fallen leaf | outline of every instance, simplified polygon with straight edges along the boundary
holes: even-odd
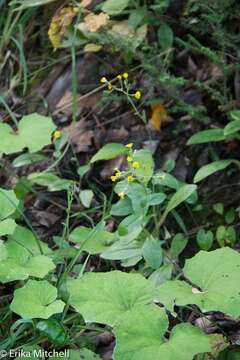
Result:
[[[60,47],[61,46],[61,42],[67,29],[69,25],[71,25],[73,20],[76,15],[76,14],[73,8],[73,7],[68,6],[70,7],[65,7],[63,8],[54,15],[51,21],[48,33],[49,38],[52,44],[54,49],[56,49]]]
[[[92,145],[93,131],[87,129],[87,124],[85,120],[81,120],[76,123],[74,123],[64,129],[65,131],[68,135],[70,140],[74,147],[76,152],[85,152],[89,151],[89,147]]]
[[[83,0],[80,2],[80,6],[85,8],[89,6],[91,4],[92,0]]]
[[[84,22],[86,26],[86,29],[90,32],[95,32],[99,30],[100,28],[106,26],[108,23],[109,17],[110,16],[102,12],[100,14],[96,14],[92,13],[88,14],[84,19]]]
[[[161,124],[165,121],[166,121],[168,117],[165,107],[161,104],[155,104],[151,106],[152,108],[152,116],[150,120],[152,127],[158,131],[161,131]]]

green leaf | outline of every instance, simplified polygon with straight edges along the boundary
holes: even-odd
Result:
[[[91,204],[92,200],[94,196],[94,194],[92,190],[82,190],[79,195],[80,200],[84,207],[89,208]]]
[[[52,285],[48,282],[44,280],[42,281],[29,280],[25,286],[14,291],[14,295],[13,300],[10,306],[10,309],[25,319],[35,319],[33,318],[47,319],[54,314],[62,312],[65,305],[61,300],[56,300],[57,296],[57,289]]]
[[[125,216],[131,214],[133,211],[131,200],[129,198],[125,197],[123,200],[119,200],[115,205],[114,203],[111,209],[110,214],[114,216]]]
[[[240,132],[240,119],[234,121],[232,121],[228,124],[225,126],[224,131],[224,135],[227,136],[231,135],[238,132],[239,130]]]
[[[214,210],[217,214],[222,215],[223,215],[224,211],[224,207],[223,203],[219,203],[221,202],[214,204],[213,207]]]
[[[51,144],[51,137],[53,132],[56,128],[51,118],[40,115],[34,112],[33,114],[25,116],[20,120],[18,128],[18,132],[14,133],[13,129],[9,125],[5,124],[0,124],[0,136],[1,140],[0,145],[0,153],[10,154],[18,152],[24,149],[24,148],[28,148],[29,152],[36,152],[40,150],[45,146]]]
[[[13,166],[16,167],[21,167],[21,166],[33,164],[33,163],[49,159],[47,157],[40,154],[32,154],[26,153],[24,154],[23,154],[14,159],[14,160],[12,163]]]
[[[104,160],[108,160],[116,158],[127,153],[127,149],[124,145],[116,143],[109,143],[102,147],[92,158],[90,162],[93,163],[97,161]]]
[[[156,269],[160,267],[162,263],[163,257],[162,249],[161,246],[160,241],[155,239],[151,236],[150,236],[144,243],[142,250],[142,254],[144,258],[148,265],[149,265],[154,269]]]
[[[13,190],[7,190],[0,188],[0,220],[2,220],[13,214],[16,210],[18,206],[19,202]]]
[[[171,245],[170,252],[173,257],[178,257],[182,252],[185,248],[188,242],[188,238],[181,233],[179,233],[175,235],[171,243]]]
[[[231,119],[235,121],[238,120],[240,120],[240,110],[233,110],[235,111],[231,111],[230,114]]]
[[[172,175],[162,171],[158,172],[153,176],[153,182],[155,185],[159,185],[164,186],[177,190],[180,188],[180,184],[178,180],[173,176]]]
[[[40,251],[36,242],[36,240],[31,231],[20,226],[16,226],[13,234],[8,236],[8,240],[4,243],[5,253],[5,257],[0,263],[0,281],[3,283],[9,282],[17,280],[22,280],[26,279],[31,276],[42,278],[51,270],[55,269],[55,266],[52,260],[48,257],[44,255],[41,255]],[[40,241],[44,254],[49,254],[51,251],[46,244]]]
[[[108,14],[111,15],[116,15],[122,12],[128,5],[130,0],[117,0],[119,1],[113,0],[107,0],[103,3],[102,7],[102,10]]]
[[[173,264],[166,264],[164,265],[163,265],[158,269],[153,272],[148,279],[153,282],[156,286],[158,286],[162,284],[166,281],[171,279],[173,268]]]
[[[91,254],[98,254],[109,248],[110,245],[114,242],[115,238],[115,234],[102,230],[97,231],[94,235],[91,236],[91,233],[93,233],[94,229],[81,226],[76,228],[70,233],[69,239],[73,242],[81,245],[82,244],[86,241],[84,245],[83,246],[82,250],[85,251],[89,252]],[[88,241],[86,239],[89,237]]]
[[[114,325],[121,321],[123,315],[130,314],[135,308],[136,310],[143,305],[152,303],[154,298],[155,290],[153,284],[138,274],[130,274],[116,271],[105,273],[88,273],[80,279],[69,281],[68,288],[70,295],[69,302],[76,310],[82,314],[86,322],[91,322],[102,323],[110,325]]]
[[[55,319],[45,319],[47,320],[42,320],[37,323],[36,328],[39,331],[40,335],[44,335],[44,337],[46,337],[55,345],[59,346],[63,346],[69,339],[67,332],[63,325],[58,321]]]
[[[140,359],[149,360],[157,359],[172,360],[192,360],[195,354],[211,351],[210,342],[208,338],[200,329],[185,323],[175,326],[168,341],[164,336],[168,327],[168,320],[164,310],[154,305],[150,306],[144,306],[131,312],[128,316],[123,316],[121,323],[117,325],[114,331],[117,340],[114,355],[114,360],[136,360]]]
[[[183,271],[184,275],[194,286],[194,287],[183,281],[178,280],[165,282],[159,289],[159,299],[166,307],[172,311],[175,304],[179,306],[183,306],[191,304],[196,304],[203,311],[219,311],[238,319],[240,315],[240,310],[239,306],[240,296],[239,286],[240,270],[240,254],[228,247],[209,252],[201,251],[191,259],[186,261]]]
[[[174,36],[173,32],[171,28],[167,23],[163,23],[159,28],[158,31],[157,36],[158,34],[158,41],[163,51],[164,51],[172,47],[173,43]]]
[[[7,253],[7,257],[1,261],[0,266],[0,282],[5,283],[17,280],[24,280],[31,276],[40,278],[44,278],[47,273],[55,268],[55,266],[51,259],[44,255],[40,255],[32,256],[25,248],[18,244],[10,242],[6,242],[4,245]]]
[[[6,235],[13,234],[16,227],[17,226],[14,220],[12,219],[6,219],[2,221],[0,221],[0,236]]]
[[[200,144],[202,143],[215,142],[221,141],[225,139],[224,130],[222,129],[208,129],[210,130],[205,130],[197,133],[195,134],[188,140],[187,145]]]
[[[213,235],[214,234],[210,231],[206,231],[203,229],[202,229],[198,231],[197,236],[197,242],[200,248],[200,249],[208,251],[212,246],[214,238]]]
[[[234,163],[238,164],[238,161],[231,159],[229,160],[219,160],[203,166],[204,167],[201,167],[195,175],[194,179],[194,183],[200,182],[201,181],[207,177],[218,171],[223,170],[229,166],[230,165]]]
[[[129,26],[135,29],[140,25],[144,18],[147,14],[146,9],[144,8],[139,8],[135,10],[132,10],[131,12],[128,21]]]
[[[171,198],[166,208],[164,213],[163,218],[165,218],[169,212],[170,212],[178,206],[183,202],[189,198],[197,188],[197,186],[196,185],[192,185],[186,184],[187,185],[183,185]]]
[[[15,4],[19,4],[19,6],[15,9],[18,10],[22,10],[31,7],[39,6],[44,5],[55,1],[57,0],[14,0],[10,3]]]
[[[133,157],[134,162],[138,162],[141,166],[139,168],[134,170],[134,173],[137,178],[144,183],[147,184],[152,177],[153,175],[154,167],[154,163],[152,155],[150,151],[146,149],[141,149],[143,150],[136,151],[136,152]]]
[[[36,239],[32,232],[28,229],[24,227],[17,225],[13,234],[8,236],[8,241],[7,243],[13,247],[15,243],[16,247],[18,244],[21,248],[25,248],[28,252],[29,253],[35,255],[41,255]],[[39,240],[44,255],[47,255],[51,253],[51,249],[49,248],[47,244]]]
[[[124,260],[132,258],[142,258],[142,246],[143,246],[142,242],[141,242],[137,240],[127,239],[124,239],[117,241],[110,247],[101,254],[101,258],[102,258],[110,260]]]
[[[66,190],[74,184],[74,181],[66,179],[61,178],[56,175],[52,173],[46,172],[34,172],[36,173],[32,173],[28,176],[28,180],[29,180],[34,184],[35,184],[48,187],[49,192],[50,191],[57,191]]]
[[[159,205],[165,201],[166,197],[167,196],[163,193],[153,193],[147,196],[147,205],[150,206],[154,206]]]

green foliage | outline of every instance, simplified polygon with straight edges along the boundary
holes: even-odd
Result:
[[[106,273],[87,273],[82,278],[75,280],[71,280],[68,284],[68,288],[70,295],[69,302],[76,310],[82,314],[86,322],[94,322],[106,324],[113,326],[122,321],[123,316],[130,316],[134,310],[141,309],[142,305],[148,305],[153,303],[155,291],[154,286],[148,281],[138,274],[129,274],[118,271],[113,271]]]
[[[19,315],[24,319],[35,319],[33,318],[47,319],[54,314],[62,312],[65,305],[63,301],[59,300],[56,300],[57,296],[57,290],[55,287],[45,280],[41,281],[29,280],[25,286],[14,291],[14,295],[13,300],[10,306],[11,310],[15,313]]]
[[[236,279],[240,274],[240,255],[235,251],[227,247],[210,252],[201,251],[191,259],[187,260],[183,270],[185,278],[198,287],[193,287],[184,281],[177,280],[165,282],[159,289],[159,299],[169,310],[173,311],[174,305],[182,306],[190,304],[196,304],[202,311],[220,311],[235,318],[239,318],[239,290],[236,286]]]
[[[21,120],[18,125],[18,131],[14,133],[12,128],[9,125],[1,123],[0,126],[0,135],[1,139],[0,148],[0,153],[9,154],[17,153],[21,151],[25,148],[28,148],[29,152],[36,152],[40,150],[45,146],[51,144],[51,136],[56,127],[55,126],[50,118],[35,113],[30,115],[24,116]]]
[[[123,145],[122,144],[112,143],[113,144],[108,144],[106,145],[95,154],[91,160],[91,163],[102,160],[108,160],[113,159],[121,155],[123,155],[127,152],[127,148]]]
[[[189,324],[181,324],[174,327],[170,339],[166,340],[165,336],[168,326],[168,320],[165,312],[157,307],[152,305],[153,306],[143,307],[132,312],[127,317],[123,316],[123,320],[119,326],[117,326],[114,332],[117,338],[117,345],[114,352],[114,359],[119,360],[123,359],[130,360],[135,360],[142,358],[149,360],[156,358],[161,358],[169,360],[175,359],[182,360],[192,360],[193,356],[199,353],[210,351],[210,343],[208,338],[198,329]]]

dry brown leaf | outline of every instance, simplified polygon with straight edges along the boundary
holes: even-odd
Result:
[[[108,14],[101,12],[100,14],[96,14],[92,13],[89,14],[84,18],[84,22],[86,26],[86,29],[90,32],[95,32],[97,31],[108,24],[109,16]]]
[[[87,124],[85,120],[81,120],[76,123],[74,123],[64,129],[66,133],[67,133],[72,144],[73,145],[76,152],[88,152],[92,144],[93,135],[94,135],[92,130],[88,130],[87,128]]]
[[[165,108],[162,104],[156,104],[152,105],[152,116],[150,120],[152,127],[158,131],[161,131],[161,126],[162,122],[166,121],[168,117],[167,112]]]
[[[91,4],[92,0],[83,0],[80,2],[80,6],[85,8],[89,6]]]
[[[54,15],[51,21],[48,33],[49,38],[52,44],[54,49],[56,49],[60,47],[61,46],[61,42],[66,31],[69,25],[71,25],[73,20],[76,15],[76,14],[73,7],[69,6],[70,7],[65,7],[63,8]]]

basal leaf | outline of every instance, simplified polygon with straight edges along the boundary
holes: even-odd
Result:
[[[81,226],[76,228],[71,232],[69,239],[73,242],[79,244],[83,244],[84,241],[86,241],[84,245],[83,246],[82,250],[85,251],[89,252],[91,254],[98,254],[109,248],[110,245],[114,242],[115,238],[115,237],[114,233],[111,233],[104,230],[100,230],[91,236],[90,236],[94,229]],[[88,241],[86,239],[89,237]]]
[[[116,15],[122,12],[128,5],[130,1],[131,0],[117,0],[119,1],[113,0],[107,0],[103,3],[102,8],[102,10],[105,12],[110,15]]]
[[[70,295],[69,302],[78,312],[82,314],[86,322],[92,322],[108,324],[113,326],[119,322],[124,314],[130,313],[133,309],[137,309],[144,304],[149,304],[153,302],[155,291],[153,284],[138,274],[129,274],[118,271],[113,271],[106,273],[88,273],[81,278],[76,280],[69,281],[68,288]]]
[[[198,170],[194,178],[194,183],[196,183],[202,181],[202,180],[218,171],[223,170],[233,163],[237,163],[238,165],[238,161],[231,159],[227,160],[219,160],[206,165],[205,165]]]
[[[195,134],[188,140],[187,145],[200,144],[202,143],[215,142],[221,141],[225,139],[224,130],[222,129],[211,129],[207,130],[201,131]]]
[[[141,359],[148,360],[158,359],[171,360],[192,360],[196,354],[210,351],[210,342],[208,338],[200,329],[185,323],[175,326],[172,331],[169,341],[164,336],[168,327],[168,320],[164,310],[156,306],[153,305],[149,306],[143,306],[131,312],[127,317],[123,315],[121,323],[117,325],[114,331],[116,338],[116,347],[114,351],[114,360],[137,360]]]
[[[168,309],[173,310],[174,305],[182,306],[190,304],[197,304],[202,311],[220,311],[235,318],[240,317],[240,310],[239,306],[240,298],[239,282],[240,274],[240,254],[232,249],[226,247],[209,252],[201,251],[191,259],[186,261],[186,264],[183,270],[185,277],[194,285],[192,286],[184,281],[175,280],[165,282],[159,289],[159,299]]]
[[[35,113],[22,117],[19,123],[18,132],[14,132],[10,126],[6,124],[0,124],[0,136],[1,140],[0,145],[0,153],[11,154],[19,152],[25,148],[28,148],[29,152],[36,152],[40,150],[45,146],[51,144],[51,138],[52,134],[56,127],[50,117],[43,116]]]
[[[93,163],[97,161],[104,160],[108,160],[113,159],[121,155],[123,155],[127,153],[127,149],[124,145],[116,143],[109,143],[102,147],[93,157],[90,162]]]
[[[61,300],[56,300],[57,296],[57,289],[52,285],[48,282],[44,280],[42,281],[29,280],[25,286],[14,291],[14,295],[13,300],[10,306],[10,309],[25,319],[35,319],[33,318],[47,319],[54,314],[62,312],[65,305]]]

